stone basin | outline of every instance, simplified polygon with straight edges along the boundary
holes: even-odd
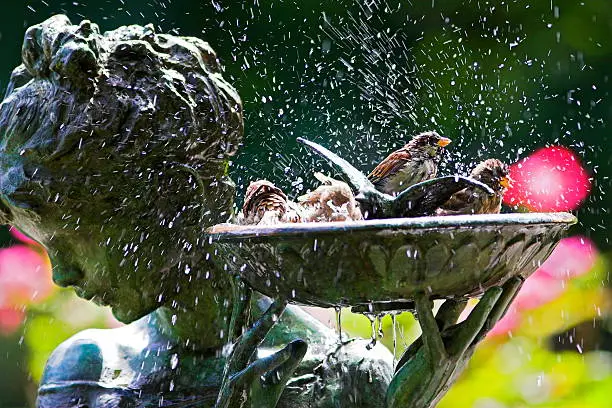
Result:
[[[508,278],[519,275],[526,278],[549,256],[568,228],[578,220],[570,213],[516,213],[514,214],[470,215],[367,220],[355,222],[284,224],[268,226],[244,226],[221,224],[211,227],[206,233],[208,238],[215,246],[217,253],[214,257],[225,269],[240,275],[254,289],[271,297],[285,297],[294,303],[324,307],[357,306],[411,301],[415,293],[426,292],[437,298],[476,297],[489,287],[503,284]]]

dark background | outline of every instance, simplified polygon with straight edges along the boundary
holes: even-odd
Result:
[[[575,150],[593,178],[591,194],[576,213],[581,223],[572,231],[590,236],[601,250],[610,254],[610,201],[612,157],[611,138],[612,0],[459,1],[455,0],[369,1],[271,1],[163,0],[3,1],[0,16],[0,91],[5,89],[11,70],[20,63],[20,50],[25,29],[57,13],[66,13],[74,23],[88,18],[107,31],[121,25],[153,23],[159,32],[202,37],[213,46],[225,67],[227,79],[236,86],[244,102],[246,131],[244,145],[232,166],[233,177],[239,187],[239,197],[250,180],[263,177],[273,181],[294,197],[314,184],[313,169],[328,169],[294,142],[298,135],[322,143],[366,171],[415,133],[432,128],[454,140],[443,172],[465,171],[483,157],[497,157],[511,163],[544,145],[559,144]],[[0,392],[7,407],[22,405],[27,391],[11,384],[24,383],[25,368],[9,365],[8,371],[0,366]],[[1,339],[7,360],[24,361],[20,334]],[[7,245],[8,234],[0,229],[0,244]]]
[[[19,63],[22,38],[26,28],[56,13],[65,13],[75,22],[89,18],[107,31],[120,25],[153,23],[159,31],[201,37],[210,42],[225,66],[227,78],[238,88],[246,110],[246,134],[244,145],[231,170],[240,188],[254,178],[269,178],[294,195],[313,184],[312,166],[323,166],[294,143],[299,135],[322,143],[366,171],[395,147],[404,143],[413,133],[432,128],[454,140],[446,172],[465,170],[482,157],[494,156],[512,162],[547,144],[561,144],[576,150],[594,179],[592,193],[577,214],[581,222],[575,231],[591,236],[601,249],[609,249],[610,198],[612,154],[609,124],[612,113],[610,71],[612,64],[612,4],[609,0],[573,1],[412,1],[291,1],[105,0],[77,1],[39,0],[4,4],[0,21],[0,88],[5,88],[11,69]]]

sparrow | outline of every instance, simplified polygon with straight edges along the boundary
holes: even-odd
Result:
[[[313,191],[298,197],[298,203],[302,206],[305,221],[310,222],[341,221],[349,221],[362,220],[363,217],[352,190],[346,183],[329,177],[317,172],[313,175],[324,185],[319,186]]]
[[[283,222],[300,222],[301,217],[296,210],[297,205],[287,200],[286,194],[272,183],[266,180],[259,180],[251,182],[247,188],[241,214],[239,214],[237,222],[242,225],[264,225],[275,224]]]
[[[511,180],[509,176],[509,169],[506,164],[497,159],[487,159],[476,166],[470,174],[470,177],[487,185],[494,191],[494,195],[489,195],[482,190],[472,187],[468,187],[453,194],[449,200],[436,211],[437,215],[479,214],[495,214],[500,213],[503,196],[510,186]]]
[[[443,137],[434,131],[428,131],[417,135],[403,147],[395,151],[388,156],[368,175],[368,179],[373,183],[378,191],[395,196],[408,187],[412,185],[435,177],[437,173],[437,168],[442,156],[445,146],[452,142],[449,138]]]

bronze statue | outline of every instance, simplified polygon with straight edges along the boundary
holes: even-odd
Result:
[[[212,406],[216,400],[228,352],[227,348],[250,319],[246,312],[233,331],[229,331],[235,291],[232,274],[213,265],[214,251],[202,236],[206,227],[230,219],[235,187],[226,175],[228,159],[236,152],[243,134],[242,104],[234,88],[224,80],[217,56],[207,43],[196,38],[156,34],[152,26],[130,26],[104,33],[88,20],[76,25],[60,14],[26,30],[21,65],[14,70],[0,113],[2,192],[1,221],[15,225],[44,245],[52,258],[54,282],[62,286],[72,286],[81,297],[111,307],[116,317],[128,325],[119,329],[83,331],[62,344],[50,357],[40,386],[38,407],[192,406]],[[289,307],[258,353],[263,355],[300,337],[310,349],[287,386],[278,406],[382,406],[391,371],[391,354],[382,346],[362,357],[365,340],[338,347],[336,334],[299,309]],[[259,315],[266,299],[255,295],[252,314]]]

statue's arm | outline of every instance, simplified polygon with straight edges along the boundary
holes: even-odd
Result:
[[[425,408],[434,407],[445,394],[466,366],[477,345],[503,316],[523,284],[523,278],[515,277],[510,279],[501,286],[495,286],[488,289],[466,319],[460,323],[456,322],[466,302],[446,300],[435,319],[431,310],[432,305],[428,298],[422,295],[416,299],[417,312],[423,335],[409,347],[399,362],[387,393],[387,408]]]

